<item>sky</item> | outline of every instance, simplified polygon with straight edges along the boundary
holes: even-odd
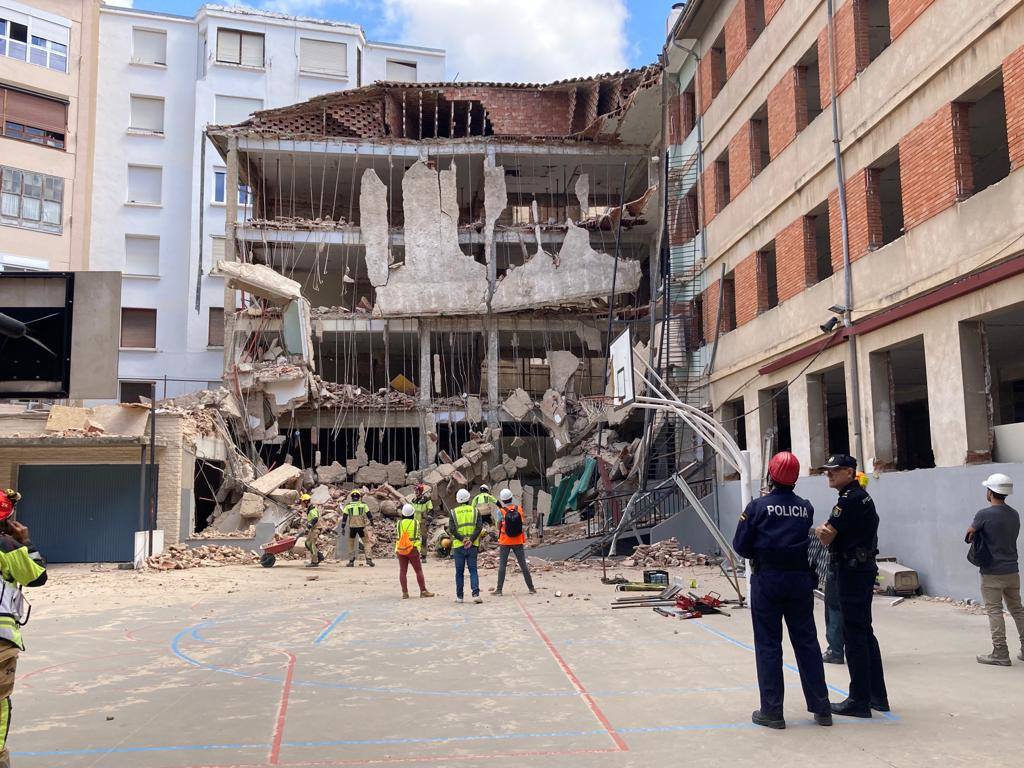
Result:
[[[618,70],[654,62],[663,45],[665,36],[665,21],[673,0],[247,0],[243,3],[219,0],[219,5],[238,4],[303,16],[361,23],[369,39],[446,49],[448,79],[541,82]],[[193,16],[202,0],[105,0],[109,4]]]

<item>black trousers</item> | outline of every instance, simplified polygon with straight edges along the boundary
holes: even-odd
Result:
[[[846,659],[851,678],[849,689],[850,699],[857,705],[868,707],[872,700],[886,700],[887,694],[879,645],[872,628],[872,599],[877,572],[876,567],[858,568],[838,568],[836,576],[846,647]]]
[[[812,713],[821,714],[830,713],[824,669],[814,618],[814,598],[813,591],[817,584],[817,576],[811,572],[786,572],[760,571],[753,575],[751,586],[751,604],[761,711],[766,715],[782,717],[784,690],[782,650],[782,625],[785,621],[796,657],[799,674],[807,708]]]

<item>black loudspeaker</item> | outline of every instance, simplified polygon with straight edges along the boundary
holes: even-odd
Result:
[[[68,398],[70,391],[71,365],[71,342],[75,275],[71,272],[2,272],[0,277],[4,282],[6,301],[0,304],[0,398]],[[18,302],[10,302],[11,296],[18,297]]]

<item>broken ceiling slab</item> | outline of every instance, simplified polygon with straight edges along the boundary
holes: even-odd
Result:
[[[45,425],[45,432],[80,431],[125,436],[140,436],[146,433],[150,410],[149,406],[138,404],[100,405],[94,408],[84,408],[56,405],[52,406]]]
[[[367,169],[362,176],[360,187],[360,228],[365,249],[365,258],[368,278],[374,287],[381,287],[388,282],[389,250],[389,234],[387,188],[373,169]]]
[[[506,411],[513,419],[520,421],[526,417],[532,409],[534,404],[528,393],[523,388],[517,388],[502,404],[502,409]]]
[[[480,423],[483,419],[482,406],[482,402],[480,398],[476,396],[469,396],[466,400],[467,418],[470,423]]]
[[[271,401],[273,409],[278,413],[292,410],[308,401],[308,393],[306,375],[297,378],[285,377],[274,380],[264,380],[262,384],[263,391]]]
[[[296,486],[302,474],[300,469],[290,464],[283,464],[264,475],[252,481],[248,484],[254,491],[266,495],[275,490],[284,486],[292,487]]]
[[[249,292],[256,296],[275,302],[289,302],[301,298],[301,287],[298,282],[285,277],[265,265],[238,262],[218,261],[212,274],[225,277],[228,287]]]
[[[580,209],[580,217],[587,217],[589,209],[589,175],[583,172],[578,178],[575,184],[574,189]]]
[[[569,351],[558,350],[548,352],[547,357],[549,366],[551,389],[564,394],[569,381],[579,368],[581,361],[576,355]]]
[[[548,389],[545,393],[540,404],[541,420],[548,429],[553,439],[556,451],[560,451],[568,446],[571,440],[566,415],[566,406],[564,396],[552,389]]]

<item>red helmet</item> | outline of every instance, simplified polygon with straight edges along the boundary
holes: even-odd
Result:
[[[14,510],[14,504],[5,492],[0,491],[0,521],[5,520],[11,516]]]
[[[787,451],[776,453],[771,459],[768,466],[768,476],[778,484],[790,486],[795,485],[800,473],[800,466],[798,458],[792,453]]]

